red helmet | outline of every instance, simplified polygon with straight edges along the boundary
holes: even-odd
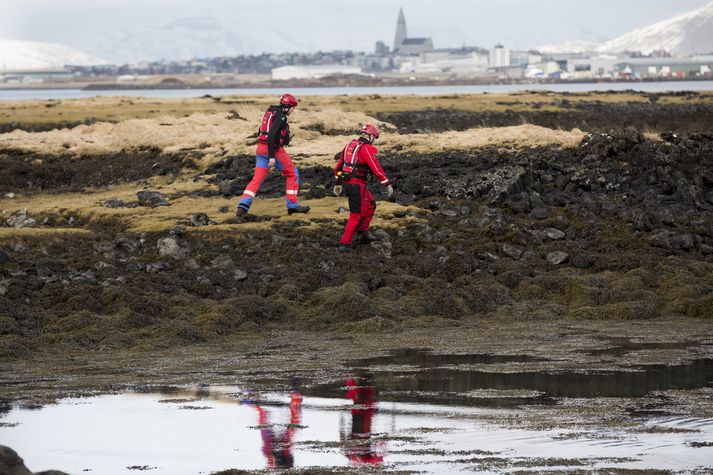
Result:
[[[280,98],[280,104],[287,107],[296,107],[298,104],[297,98],[293,95],[288,93],[284,93]]]
[[[377,138],[378,138],[380,134],[379,130],[376,126],[372,124],[366,123],[361,129],[361,133],[363,134],[367,134],[372,135]]]

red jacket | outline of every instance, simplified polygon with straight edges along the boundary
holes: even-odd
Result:
[[[351,173],[351,179],[359,179],[365,182],[371,172],[379,179],[381,184],[385,186],[389,185],[389,179],[386,175],[379,162],[378,155],[378,149],[363,138],[351,140],[339,155],[340,157],[335,170],[335,179],[340,179],[339,174],[345,165],[345,161],[350,162],[351,157],[350,152],[355,148],[354,145],[359,145],[357,152],[357,156],[355,172]],[[355,144],[355,142],[360,142],[360,144]]]

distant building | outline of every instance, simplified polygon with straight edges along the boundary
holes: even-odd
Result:
[[[377,41],[375,45],[375,55],[380,56],[384,56],[388,55],[390,51],[389,50],[388,46],[382,41]]]
[[[490,51],[489,64],[491,68],[502,68],[510,66],[510,53],[509,49],[505,47],[501,44],[498,44]]]
[[[542,55],[528,51],[510,51],[510,66],[521,66],[526,67],[531,64],[543,63],[543,59]]]
[[[434,47],[431,37],[423,38],[409,38],[407,35],[407,31],[405,18],[403,8],[400,8],[398,17],[395,37],[393,51],[401,55],[419,55],[425,52],[433,51]]]
[[[285,66],[272,69],[271,74],[273,80],[306,79],[318,79],[328,76],[339,75],[362,74],[362,69],[358,67],[335,64],[331,65],[316,65],[294,66]]]
[[[699,56],[688,58],[632,58],[621,61],[614,65],[614,73],[620,76],[639,78],[640,77],[682,77],[709,76],[712,68],[713,70],[713,56]]]

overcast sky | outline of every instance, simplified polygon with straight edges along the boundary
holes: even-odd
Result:
[[[375,41],[383,40],[391,46],[399,7],[404,6],[409,36],[432,36],[436,47],[452,47],[466,44],[488,48],[500,42],[514,48],[524,48],[568,40],[604,40],[705,5],[712,0],[397,0],[369,0],[347,1],[325,0],[89,0],[2,0],[0,19],[0,38],[57,42],[92,53],[94,45],[110,35],[138,34],[177,19],[196,16],[217,18],[240,37],[242,33],[252,38],[246,45],[259,50],[253,38],[259,38],[263,27],[270,37],[263,49],[271,51],[353,49],[372,50]]]

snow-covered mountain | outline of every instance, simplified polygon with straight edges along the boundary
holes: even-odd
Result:
[[[576,41],[571,41],[541,46],[535,49],[543,53],[571,53],[592,52],[605,53],[640,52],[647,55],[658,50],[665,50],[675,55],[681,56],[699,54],[713,53],[713,2],[703,7],[654,24],[647,27],[637,29],[613,39],[604,42]]]
[[[21,41],[0,39],[0,72],[18,70],[42,70],[60,68],[66,65],[92,65],[107,64],[105,60],[91,56],[81,51],[62,45],[54,43]]]
[[[601,52],[611,52],[638,51],[645,54],[658,50],[665,50],[675,55],[688,55],[700,53],[713,53],[713,2],[704,7],[646,27],[634,30],[631,32],[606,42],[597,49]]]

